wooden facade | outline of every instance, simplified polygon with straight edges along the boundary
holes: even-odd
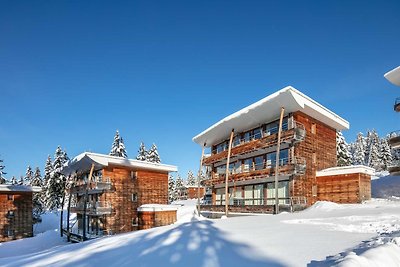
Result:
[[[33,218],[32,211],[33,207],[32,198],[33,191],[40,192],[40,188],[33,189],[29,186],[9,185],[0,185],[0,242],[3,242],[33,236]]]
[[[198,197],[198,187],[196,186],[188,186],[187,189],[187,198],[190,199],[197,199]],[[203,198],[205,194],[205,189],[204,187],[200,187],[200,198]]]
[[[209,179],[205,181],[205,185],[212,190],[211,205],[205,205],[201,208],[218,212],[225,204],[225,179],[228,174],[228,184],[229,210],[239,212],[272,212],[276,203],[275,194],[278,193],[279,210],[297,210],[311,205],[319,200],[316,172],[329,168],[336,167],[336,131],[350,128],[348,122],[292,87],[287,87],[243,109],[220,121],[193,138],[194,142],[211,148],[211,154],[203,159],[203,165],[207,168]],[[277,156],[279,128],[278,110],[284,110],[281,133],[280,152]],[[228,127],[235,132],[231,152],[228,156]],[[230,163],[227,175],[225,166],[228,158]],[[277,174],[278,185],[275,184],[275,174]],[[279,160],[277,168],[275,157]]]
[[[317,176],[318,200],[325,201],[330,201],[338,203],[360,203],[371,198],[371,175],[366,173],[354,172],[354,173],[320,176]]]
[[[65,228],[63,232],[69,237],[78,241],[97,236],[115,234],[137,230],[143,228],[138,217],[138,208],[144,204],[168,204],[168,170],[158,170],[152,169],[150,164],[150,168],[146,168],[146,163],[140,162],[140,168],[130,164],[126,166],[111,163],[106,166],[95,167],[92,177],[88,178],[90,171],[77,172],[75,179],[75,184],[67,191],[66,198],[72,198],[72,203],[68,213],[77,213],[77,219],[76,226],[72,223]]]

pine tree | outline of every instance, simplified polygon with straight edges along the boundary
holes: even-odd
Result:
[[[24,184],[29,185],[30,185],[33,178],[33,172],[31,166],[28,166],[26,172],[24,179]]]
[[[185,189],[183,181],[179,174],[178,173],[175,183],[175,195],[176,199],[183,200],[181,199],[186,199],[186,189]]]
[[[172,176],[173,175],[169,175],[168,180],[168,197],[169,203],[171,203],[176,200],[175,189],[175,181]]]
[[[43,184],[46,185],[48,180],[50,179],[51,175],[51,174],[53,171],[53,165],[50,155],[48,155],[48,157],[46,161],[45,168],[45,172],[43,180]]]
[[[109,154],[109,155],[113,156],[126,158],[128,157],[127,154],[125,147],[124,142],[122,138],[119,134],[119,131],[117,130],[115,135],[111,150]]]
[[[24,178],[21,174],[20,179],[17,184],[20,185],[24,185]]]
[[[39,192],[37,193],[33,193],[32,199],[33,207],[33,216],[34,222],[36,222],[41,221],[40,216],[43,212],[43,207],[42,194],[43,193]],[[33,179],[30,181],[30,185],[33,186],[43,187],[43,184],[41,174],[39,167],[36,167],[35,171],[33,175]]]
[[[13,185],[19,184],[18,183],[18,182],[16,178],[14,177],[16,176],[12,176],[10,183]]]
[[[147,154],[147,161],[155,163],[161,163],[160,157],[158,153],[157,146],[153,143],[152,147],[150,149]]]
[[[381,141],[380,150],[380,154],[381,166],[382,170],[388,170],[388,167],[392,165],[393,158],[392,157],[390,146],[389,146],[387,138],[382,138]]]
[[[336,140],[337,161],[337,165],[340,166],[347,166],[351,165],[351,156],[349,152],[349,147],[345,140],[345,139],[341,131],[337,131]]]
[[[379,148],[380,142],[379,137],[375,130],[373,130],[368,132],[367,137],[368,147],[367,152],[368,150],[368,166],[373,168],[378,171],[382,170],[381,169],[381,164],[379,152]]]
[[[41,173],[39,167],[37,167],[36,166],[35,171],[33,175],[33,179],[30,181],[30,185],[32,186],[36,186],[41,187],[43,186],[43,183]]]
[[[51,168],[52,170],[49,177],[46,177],[47,173],[45,175],[46,184],[45,185],[45,198],[44,196],[46,206],[49,210],[53,210],[57,209],[61,207],[61,202],[65,188],[66,180],[65,176],[61,172],[64,164],[68,159],[66,152],[62,150],[60,146],[58,146],[55,152],[53,164]],[[47,167],[47,162],[45,170],[47,172]]]
[[[0,184],[4,184],[6,183],[6,179],[5,179],[4,175],[7,174],[4,170],[5,166],[4,167],[3,161],[4,160],[0,159]]]
[[[148,152],[147,151],[143,142],[141,142],[136,159],[142,161],[146,161]]]
[[[365,165],[366,163],[365,159],[366,151],[366,141],[362,133],[358,133],[355,143],[351,146],[353,147],[352,160],[353,165]]]
[[[197,180],[195,176],[193,175],[192,171],[189,170],[187,176],[187,185],[189,186],[193,186],[197,185]]]

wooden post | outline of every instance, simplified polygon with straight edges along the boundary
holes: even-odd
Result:
[[[234,133],[234,129],[233,128],[231,132],[230,139],[228,149],[227,161],[226,166],[225,184],[225,215],[228,216],[228,206],[229,202],[228,187],[229,166],[229,165],[231,153],[232,142]]]
[[[70,211],[72,195],[72,193],[71,191],[75,184],[76,177],[76,173],[74,179],[74,180],[70,188],[69,198],[68,200],[67,217],[67,228],[66,226],[67,232],[67,241],[70,242]]]
[[[204,143],[204,145],[202,147],[202,151],[201,155],[200,164],[198,175],[197,184],[198,182],[197,191],[198,189],[197,196],[197,207],[199,217],[200,215],[200,181],[202,169],[203,160],[204,156],[204,149],[206,145],[206,143]]]
[[[275,176],[275,214],[278,214],[279,212],[279,207],[278,188],[278,178],[279,172],[280,146],[281,137],[282,125],[284,113],[284,107],[281,108],[281,109],[279,125],[278,134],[278,138],[276,156]]]
[[[64,186],[63,193],[63,197],[61,205],[60,220],[60,234],[62,238],[63,236],[63,213],[65,200],[66,192],[67,183],[67,179],[64,180],[66,180]]]
[[[84,205],[83,210],[83,216],[82,220],[83,230],[83,234],[82,236],[83,242],[86,238],[86,210],[88,194],[88,187],[90,183],[92,175],[93,175],[94,167],[94,163],[92,163],[92,164],[89,175],[88,180],[85,187]]]

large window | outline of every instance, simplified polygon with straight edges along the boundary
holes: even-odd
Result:
[[[289,156],[289,150],[287,149],[283,149],[285,150],[280,150],[279,164],[280,166],[288,164]],[[276,152],[272,152],[272,153],[267,154],[266,159],[266,166],[268,167],[275,166],[276,162]]]
[[[244,159],[243,172],[247,172],[252,170],[253,168],[252,163],[253,165],[252,158],[250,158],[245,160]]]
[[[216,205],[225,205],[225,189],[223,188],[221,188],[216,190]]]
[[[255,170],[260,170],[264,169],[264,156],[259,156],[254,158]]]
[[[282,182],[278,182],[278,194],[279,204],[290,204],[289,197],[289,182],[287,181],[280,181]],[[275,183],[267,183],[267,205],[274,205],[275,203]]]
[[[268,135],[274,134],[278,132],[279,124],[279,120],[274,122],[273,122],[266,125],[266,127],[265,134]],[[288,121],[287,117],[283,119],[282,124],[282,131],[286,131],[288,128]]]

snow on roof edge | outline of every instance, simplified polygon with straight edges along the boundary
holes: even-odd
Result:
[[[36,186],[20,185],[5,184],[1,184],[0,187],[0,192],[41,192],[41,187]]]
[[[391,70],[384,74],[384,77],[390,82],[395,85],[400,86],[400,66],[397,67]]]
[[[307,107],[306,106],[315,111],[323,117],[327,118],[336,123],[335,127],[330,126],[339,130],[349,129],[349,122],[306,95],[296,89],[292,86],[287,86],[283,88],[248,106],[243,108],[236,112],[222,119],[216,123],[212,125],[205,130],[191,139],[191,140],[200,145],[204,143],[206,147],[210,147],[213,143],[205,143],[207,140],[206,135],[213,131],[218,131],[217,129],[232,120],[247,115],[252,112],[255,113],[257,108],[259,108],[265,104],[275,99],[275,101],[279,101],[278,96],[284,93],[290,92],[292,97],[300,109],[294,108],[298,110],[304,109],[303,110]]]
[[[321,170],[316,172],[316,177],[328,176],[335,175],[339,175],[357,173],[364,173],[372,176],[375,175],[375,169],[372,168],[364,165],[352,165],[350,166],[334,167]]]
[[[135,160],[136,159],[128,159],[109,155],[90,152],[83,152],[64,164],[65,172],[70,173],[77,170],[72,166],[77,165],[86,157],[92,161],[97,163],[98,165],[106,167],[111,163],[112,164],[129,167],[134,167],[144,169],[149,169],[162,171],[173,172],[177,172],[178,170],[177,166],[151,162]]]
[[[178,210],[179,207],[175,205],[157,204],[144,204],[137,208],[137,211],[174,211]]]

